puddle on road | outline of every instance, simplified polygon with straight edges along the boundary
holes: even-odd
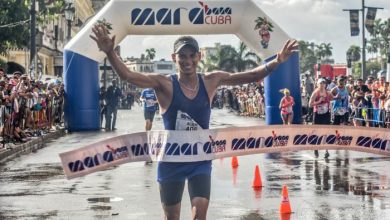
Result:
[[[59,163],[57,164],[27,164],[26,167],[14,168],[3,169],[0,178],[0,182],[20,182],[33,181],[31,182],[38,181],[45,181],[59,177],[64,175],[62,167]]]
[[[97,197],[95,198],[88,198],[87,200],[90,204],[91,202],[91,210],[98,211],[98,212],[103,211],[108,211],[112,210],[112,207],[107,203],[123,201],[123,198],[115,197]],[[116,215],[119,213],[112,213],[112,215]]]
[[[8,220],[25,219],[56,219],[55,217],[59,216],[58,215],[58,211],[56,210],[54,211],[49,211],[41,213],[34,213],[26,214],[24,213],[20,215],[19,216],[18,212],[7,211],[3,213],[1,211],[0,214],[0,219]]]
[[[104,211],[111,210],[112,208],[111,206],[97,205],[92,205],[91,208],[92,210],[99,211]]]
[[[116,202],[123,201],[123,198],[117,197],[98,197],[96,198],[88,198],[87,201],[91,203],[99,203],[97,202],[105,203]]]
[[[353,158],[352,161],[357,163],[359,164],[370,163],[375,161],[379,162],[386,161],[390,161],[390,157],[364,157],[362,158]]]

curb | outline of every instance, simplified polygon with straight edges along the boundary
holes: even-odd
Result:
[[[61,129],[51,133],[49,133],[45,135],[25,143],[16,145],[12,144],[7,144],[13,148],[11,149],[0,149],[0,164],[3,164],[19,156],[31,153],[36,151],[39,149],[46,147],[45,143],[50,140],[58,138],[63,136],[67,133],[65,128],[61,128]]]

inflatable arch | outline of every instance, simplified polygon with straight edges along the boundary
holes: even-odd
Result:
[[[99,62],[104,59],[105,54],[99,51],[94,41],[89,37],[93,25],[98,21],[104,19],[112,24],[113,30],[111,34],[116,35],[116,44],[120,43],[127,35],[182,35],[213,34],[234,34],[265,61],[270,60],[281,48],[289,37],[272,19],[263,12],[253,0],[219,0],[211,1],[173,0],[169,1],[147,0],[110,0],[65,47],[64,56],[65,109],[66,127],[71,131],[94,130],[100,129],[99,102]],[[298,54],[296,53],[287,61],[274,70],[273,74],[265,79],[266,105],[267,124],[280,124],[281,120],[278,106],[282,95],[279,90],[283,88],[289,88],[296,102],[294,109],[294,123],[299,123],[301,114],[301,104]]]

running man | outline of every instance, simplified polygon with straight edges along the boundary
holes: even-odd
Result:
[[[184,130],[209,129],[211,108],[210,104],[218,87],[222,85],[236,85],[259,81],[268,75],[281,63],[287,60],[292,53],[298,51],[298,43],[294,40],[287,41],[283,48],[272,61],[248,71],[233,73],[221,71],[216,71],[202,75],[196,72],[198,64],[202,58],[197,41],[191,36],[183,36],[174,41],[172,59],[175,63],[178,71],[177,75],[146,74],[129,70],[114,51],[115,36],[110,37],[104,25],[94,25],[92,37],[96,42],[99,49],[105,53],[116,73],[124,80],[143,88],[154,88],[162,115],[165,130]],[[206,219],[210,196],[211,176],[211,161],[200,161],[198,162],[177,162],[173,163],[163,162],[158,162],[157,175],[159,184],[161,201],[166,219],[172,220],[180,219],[181,201],[186,179],[188,182],[188,189],[191,202],[193,219]]]
[[[152,127],[153,121],[157,108],[157,98],[154,90],[150,88],[149,88],[142,90],[140,99],[143,103],[144,105],[144,116],[146,124],[145,125],[145,129],[146,131],[150,131]]]

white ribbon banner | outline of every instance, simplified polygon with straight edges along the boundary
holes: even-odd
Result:
[[[390,156],[390,133],[388,129],[341,126],[299,125],[284,126],[276,125],[272,126],[263,126],[214,129],[194,131],[151,131],[124,135],[102,141],[74,150],[60,154],[63,168],[68,179],[82,176],[98,171],[105,170],[110,167],[125,163],[140,161],[187,162],[210,160],[227,157],[264,153],[308,150],[335,149],[358,151]]]

